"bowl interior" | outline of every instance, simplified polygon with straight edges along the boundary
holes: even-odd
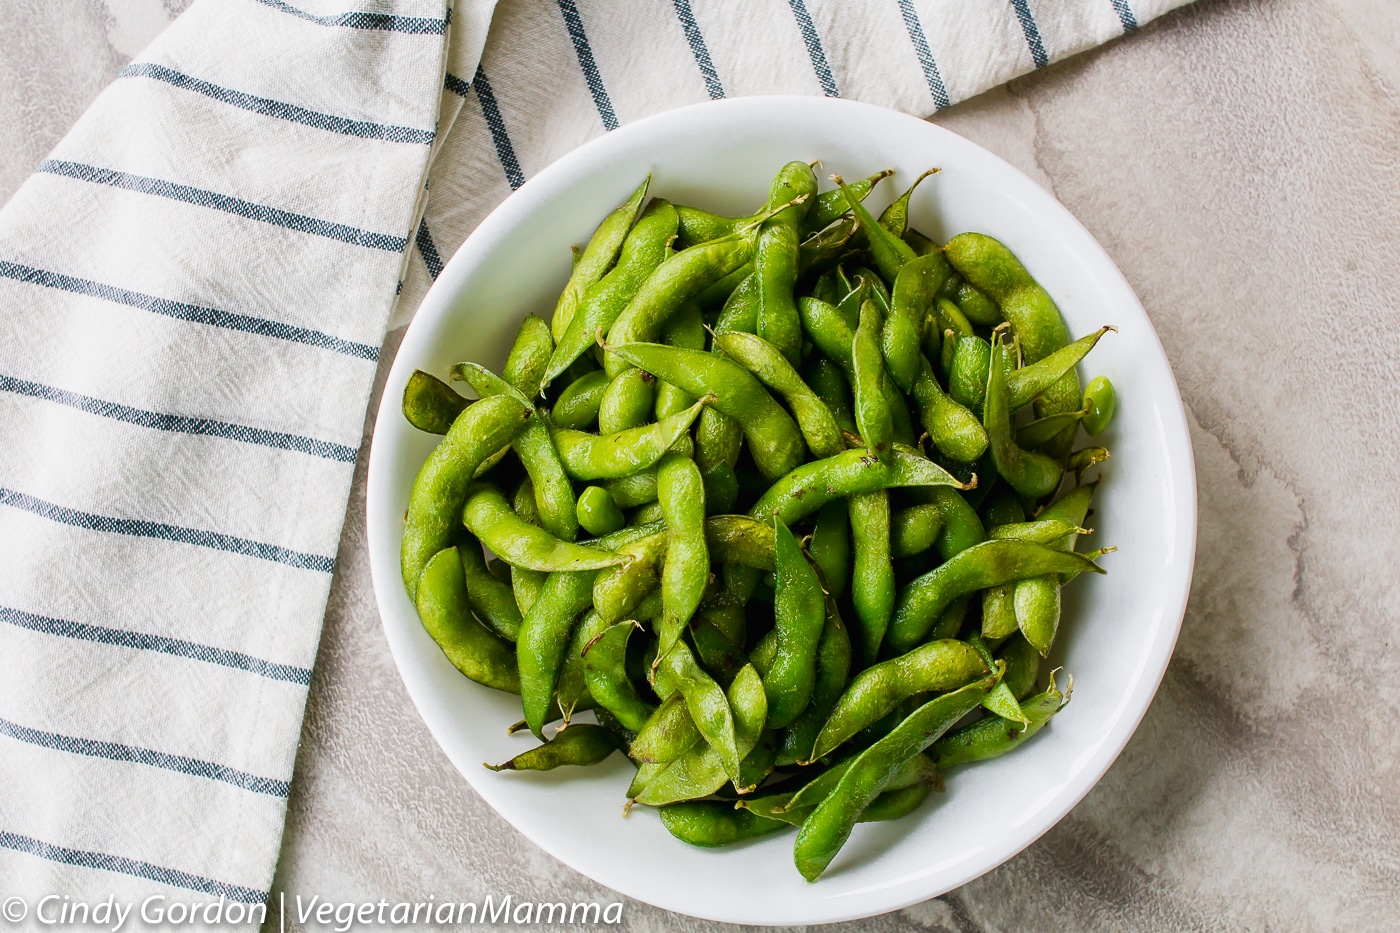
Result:
[[[1189,586],[1195,539],[1194,473],[1184,415],[1169,366],[1145,313],[1112,261],[1057,201],[1006,163],[949,131],[904,115],[855,103],[804,98],[749,98],[688,107],[629,125],[581,148],[539,174],[492,213],[448,264],[410,326],[388,380],[373,439],[368,498],[371,568],[387,638],[411,696],[445,752],[476,790],[519,830],[563,862],[617,891],[664,908],[716,920],[777,925],[827,922],[873,915],[938,895],[976,877],[1021,850],[1057,821],[1091,788],[1125,744],[1154,694],[1174,644]],[[1064,628],[1053,661],[1074,676],[1073,702],[1047,729],[1013,755],[949,773],[946,794],[932,796],[915,817],[859,827],[826,876],[809,886],[791,865],[791,833],[717,851],[692,849],[673,839],[646,807],[620,816],[630,765],[619,755],[597,768],[533,775],[488,773],[480,762],[506,759],[534,743],[528,735],[507,737],[504,727],[520,717],[519,700],[473,684],[457,674],[423,630],[399,580],[397,556],[404,508],[414,475],[436,440],[409,427],[397,410],[404,384],[415,367],[442,375],[458,359],[500,366],[520,319],[531,311],[547,318],[570,269],[570,245],[584,243],[594,226],[650,171],[652,194],[722,212],[745,213],[762,201],[774,170],[789,159],[821,160],[823,172],[858,178],[888,166],[898,173],[871,202],[878,207],[930,165],[943,169],[919,188],[910,207],[912,224],[940,241],[967,229],[993,234],[1008,244],[1056,299],[1076,337],[1107,323],[1117,327],[1088,358],[1082,372],[1110,376],[1118,390],[1118,415],[1100,442],[1112,450],[1091,522],[1094,545],[1114,544],[1120,551],[1103,559],[1109,575],[1080,581],[1066,593]]]

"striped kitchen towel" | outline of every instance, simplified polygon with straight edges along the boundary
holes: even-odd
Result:
[[[489,0],[199,0],[119,76],[0,214],[0,662],[0,896],[56,894],[133,903],[153,893],[261,904],[274,871],[300,727],[365,411],[386,327],[405,322],[446,259],[487,211],[549,161],[618,124],[686,103],[744,93],[838,94],[925,115],[1051,61],[1132,30],[1185,0],[570,0],[505,0],[493,16]]]

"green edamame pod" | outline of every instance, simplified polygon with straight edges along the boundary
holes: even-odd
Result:
[[[858,639],[863,657],[868,663],[877,658],[893,608],[895,596],[895,579],[891,553],[889,496],[886,490],[875,491],[849,497],[848,503],[853,550],[851,597],[859,627]]]
[[[931,700],[912,713],[888,734],[858,756],[829,795],[820,803],[800,828],[794,847],[794,860],[801,874],[809,881],[815,880],[827,867],[848,838],[861,812],[883,792],[898,769],[934,742],[955,723],[978,705],[985,692],[993,685],[995,678],[987,678]]]
[[[479,542],[473,537],[463,534],[457,548],[461,560],[469,604],[476,616],[496,634],[512,643],[516,640],[522,617],[510,585],[496,578],[487,568]]]
[[[633,369],[623,372],[610,382],[600,401],[598,416],[598,433],[604,435],[612,434],[646,425],[651,419],[657,391],[656,379],[647,372]],[[692,398],[682,409],[695,402]]]
[[[1003,673],[1002,679],[982,700],[982,707],[1000,718],[1019,723],[1024,726],[1028,724],[1028,720],[1021,709],[1017,698]],[[979,636],[972,636],[967,641],[978,653],[989,670],[993,669],[996,663],[986,642]]]
[[[954,351],[949,372],[949,394],[957,402],[973,412],[981,412],[985,396],[987,380],[992,357],[990,344],[979,336],[955,337]]]
[[[808,232],[816,232],[828,226],[849,211],[845,190],[834,189],[818,195],[805,220],[804,229]],[[864,200],[881,180],[893,174],[892,170],[883,170],[863,179],[849,183],[846,187],[857,198]]]
[[[717,318],[714,330],[716,334],[721,334],[736,331],[756,333],[758,329],[759,295],[761,288],[761,281],[756,275],[751,274],[738,284],[730,294]]]
[[[462,512],[462,523],[494,552],[510,564],[547,572],[593,570],[622,562],[623,558],[611,552],[566,542],[519,518],[499,490],[488,484],[478,484],[469,493]]]
[[[851,547],[850,524],[846,504],[839,501],[826,503],[820,510],[810,539],[807,545],[807,551],[813,562],[821,572],[823,584],[830,595],[839,599],[846,590],[851,575]]]
[[[1076,483],[1081,482],[1084,471],[1110,458],[1110,453],[1107,448],[1099,447],[1089,447],[1073,452],[1066,461],[1066,470],[1074,473]]]
[[[982,594],[982,620],[981,633],[984,638],[991,639],[1005,638],[1016,632],[1018,627],[1014,607],[1015,583],[1006,583],[986,589]]]
[[[557,427],[579,430],[586,429],[597,420],[602,397],[610,382],[605,372],[596,370],[582,376],[570,383],[560,395],[551,413],[553,420]]]
[[[915,190],[921,182],[932,175],[939,173],[940,169],[935,167],[927,170],[920,174],[904,192],[882,212],[879,218],[879,224],[897,237],[904,237],[908,227],[909,202]]]
[[[944,515],[937,505],[929,504],[916,504],[892,513],[890,523],[890,556],[894,558],[908,557],[922,553],[933,547],[944,527]]]
[[[945,470],[912,450],[895,446],[889,466],[869,456],[864,449],[850,450],[832,457],[801,465],[775,482],[749,510],[750,517],[766,520],[776,517],[789,524],[798,522],[833,500],[895,487],[931,487],[944,486],[960,488],[961,484]]]
[[[645,598],[660,585],[660,564],[666,552],[669,536],[664,530],[632,541],[618,548],[617,553],[627,558],[624,562],[599,574],[593,583],[592,600],[594,607],[606,622],[615,623],[629,617]]]
[[[1004,321],[1001,312],[995,303],[982,291],[966,281],[961,281],[956,293],[956,304],[964,316],[973,323],[987,327],[994,327]]]
[[[731,780],[736,780],[743,753],[739,752],[736,741],[734,717],[724,690],[700,667],[686,643],[678,641],[664,654],[658,655],[654,672],[654,684],[660,695],[678,693],[685,698],[687,710],[704,740],[718,753],[725,771]]]
[[[934,744],[931,753],[941,770],[960,764],[991,759],[1010,752],[1040,731],[1049,720],[1069,702],[1073,686],[1072,678],[1063,694],[1057,689],[1052,676],[1049,688],[1041,694],[1027,699],[1021,706],[1028,721],[1026,726],[993,717],[989,717],[945,735]]]
[[[722,465],[733,468],[739,457],[743,442],[743,430],[739,422],[711,405],[703,411],[696,426],[695,449],[695,459],[702,472],[707,472],[717,466]]]
[[[597,536],[609,534],[619,530],[625,525],[624,516],[608,491],[600,486],[588,486],[578,497],[576,511],[578,524],[590,535]]]
[[[923,493],[939,508],[944,520],[944,526],[935,542],[935,547],[940,558],[946,561],[958,553],[974,545],[982,543],[986,538],[984,526],[976,512],[961,494],[951,487],[931,487]]]
[[[649,174],[633,193],[612,213],[602,221],[591,237],[581,256],[577,257],[569,279],[557,303],[551,323],[552,335],[556,341],[563,337],[589,287],[602,278],[614,262],[626,236],[637,217],[650,182]]]
[[[1019,341],[1024,359],[1032,364],[1069,344],[1068,329],[1055,302],[1007,247],[988,235],[966,233],[952,238],[945,248],[946,257],[965,279],[997,302]],[[1080,386],[1077,374],[1071,369],[1043,391],[1037,404],[1037,413],[1041,416],[1079,409],[1081,403]],[[1072,432],[1068,432],[1050,446],[1052,455],[1064,456],[1073,440]]]
[[[675,208],[678,219],[677,242],[678,248],[686,248],[735,234],[744,225],[753,222],[759,214],[742,217],[732,217],[720,215],[696,207],[677,204]]]
[[[652,467],[647,469],[605,481],[603,486],[613,498],[619,508],[629,509],[655,501],[657,496],[656,468]]]
[[[1083,422],[1086,432],[1092,436],[1099,435],[1112,420],[1116,404],[1116,392],[1112,383],[1105,376],[1098,376],[1091,380],[1086,387],[1083,396],[1083,407],[1086,412]]]
[[[854,334],[851,352],[855,415],[860,434],[872,456],[887,462],[893,443],[892,408],[885,393],[885,367],[879,344],[879,336],[881,328],[880,314],[874,302],[868,300],[861,306],[860,323]]]
[[[444,382],[421,370],[415,370],[405,385],[402,402],[402,411],[407,421],[416,428],[425,432],[442,435],[447,433],[453,422],[470,403]]]
[[[738,482],[733,468],[726,464],[720,463],[702,473],[705,497],[705,508],[707,513],[712,515],[732,512],[739,494]]]
[[[606,333],[640,289],[643,284],[668,255],[668,244],[677,231],[677,211],[667,202],[657,198],[649,204],[623,242],[616,266],[586,291],[576,313],[561,336],[546,368],[545,381],[552,381],[596,344],[597,332]]]
[[[911,227],[906,230],[902,238],[911,246],[917,255],[925,255],[941,249],[937,243],[926,235]]]
[[[725,801],[684,801],[661,806],[659,813],[662,823],[673,836],[691,845],[702,847],[718,847],[768,835],[788,827],[784,822],[767,818],[745,810],[737,809]]]
[[[563,766],[591,766],[599,763],[619,749],[619,741],[611,731],[599,725],[581,723],[559,730],[553,739],[540,746],[523,753],[500,765],[484,765],[491,771],[516,770],[546,771]]]
[[[641,698],[626,672],[626,660],[628,640],[633,631],[640,629],[640,625],[633,621],[626,621],[609,626],[585,645],[582,652],[585,679],[590,694],[599,705],[613,714],[624,727],[639,734],[654,712],[655,706]]]
[[[1117,330],[1110,326],[1106,326],[1037,361],[1007,372],[1006,379],[1009,401],[1014,412],[1034,400],[1068,373],[1083,359],[1105,333]],[[1078,405],[1065,410],[1074,410]]]
[[[1045,517],[1048,508],[1041,511],[1041,517],[1033,521],[1005,523],[990,528],[987,538],[995,540],[1013,539],[1047,545],[1057,545],[1069,536],[1080,534],[1085,530],[1063,518]],[[1062,550],[1073,549],[1066,546]],[[1062,511],[1055,515],[1064,515]]]
[[[1085,419],[1088,413],[1088,408],[1079,411],[1049,415],[1016,428],[1014,436],[1016,445],[1024,449],[1033,450],[1049,443],[1055,438]]]
[[[813,455],[818,458],[833,456],[847,449],[839,425],[825,404],[807,385],[778,348],[760,337],[742,332],[717,335],[714,343],[726,356],[740,364],[787,403]]]
[[[842,431],[854,434],[856,427],[850,386],[840,365],[824,356],[815,355],[804,371],[805,381],[817,397],[821,399],[833,416]]]
[[[729,774],[719,751],[711,744],[698,743],[680,757],[664,765],[649,766],[652,770],[639,793],[632,795],[637,802],[657,806],[682,800],[698,798],[713,793],[733,778]],[[752,665],[747,665],[738,672],[725,695],[733,714],[736,747],[741,759],[746,759],[759,743],[767,710],[762,682]]]
[[[629,517],[630,523],[641,523],[664,522],[664,515],[658,501],[652,501],[632,511]]]
[[[1012,412],[1009,407],[1003,368],[1009,361],[1010,350],[1000,339],[1000,334],[994,334],[992,346],[993,359],[988,371],[987,386],[983,409],[983,423],[987,431],[993,461],[999,474],[1018,493],[1030,499],[1038,499],[1052,494],[1059,486],[1064,472],[1060,462],[1042,453],[1024,450],[1016,445],[1011,425]]]
[[[717,515],[706,518],[704,527],[707,545],[716,562],[747,567],[763,571],[773,571],[775,567],[774,529],[772,525],[748,516],[734,515]]]
[[[963,462],[974,462],[987,450],[988,438],[986,431],[976,416],[970,410],[942,391],[933,375],[931,367],[926,358],[918,354],[920,371],[912,387],[913,398],[918,408],[923,426],[940,452],[951,459]]]
[[[790,812],[801,810],[809,811],[828,797],[858,758],[858,753],[838,761],[811,779],[789,797],[786,808]],[[920,753],[913,756],[897,768],[889,777],[886,789],[900,789],[920,784],[941,787],[941,780],[932,759]],[[916,701],[906,712],[900,714],[892,725],[896,725],[922,704]]]
[[[902,654],[918,644],[948,606],[956,599],[986,588],[1035,576],[1079,570],[1103,573],[1102,569],[1078,554],[1062,552],[1042,545],[1012,539],[987,541],[961,551],[941,565],[917,578],[903,589],[896,604],[887,637],[891,654]]]
[[[858,225],[853,217],[846,217],[822,230],[812,234],[802,241],[799,246],[798,257],[799,274],[806,274],[814,270],[819,270],[839,261],[846,255],[858,231]]]
[[[776,212],[762,223],[753,252],[754,274],[758,281],[758,335],[776,348],[794,366],[800,361],[802,334],[801,323],[793,300],[793,291],[798,274],[800,227],[816,196],[817,182],[810,166],[803,162],[795,161],[782,166],[770,188],[767,210]]]
[[[923,693],[952,691],[990,673],[991,668],[975,648],[965,642],[949,639],[924,644],[899,657],[874,665],[856,675],[836,703],[812,749],[812,760],[823,757],[895,708],[901,701]]]
[[[548,575],[542,572],[519,567],[510,567],[511,586],[518,609],[522,619],[538,596]]]
[[[861,201],[839,176],[831,177],[846,197],[847,205],[856,218],[868,241],[871,254],[877,267],[886,280],[894,282],[903,264],[915,258],[913,248],[878,223]]]
[[[708,582],[710,561],[705,532],[705,501],[702,475],[693,460],[672,453],[663,459],[658,470],[658,499],[667,526],[669,539],[661,577],[663,613],[658,632],[658,656],[667,655],[680,637],[687,623],[698,607]]]
[[[475,682],[511,693],[519,693],[521,688],[515,659],[508,644],[489,631],[473,617],[461,562],[456,549],[448,547],[439,552],[427,562],[417,582],[416,607],[423,626],[455,668]]]
[[[825,600],[825,619],[820,641],[818,645],[816,678],[808,708],[782,734],[781,746],[777,750],[773,764],[787,766],[809,759],[817,736],[846,685],[852,660],[852,648],[849,634],[841,617],[835,598],[829,595]]]
[[[749,372],[734,362],[714,354],[647,343],[615,345],[610,351],[621,359],[699,396],[711,393],[715,407],[740,423],[750,452],[759,471],[770,481],[791,471],[802,460],[804,443],[796,423]]]
[[[502,370],[502,377],[530,400],[539,395],[554,344],[549,325],[536,315],[530,314],[522,322]]]
[[[682,434],[687,432],[703,408],[713,399],[706,396],[684,411],[659,422],[607,435],[595,435],[569,429],[556,429],[553,433],[554,442],[566,471],[577,480],[614,479],[634,473],[656,464]]]
[[[1048,654],[1059,625],[1061,581],[1058,575],[1048,575],[1022,581],[1016,584],[1013,602],[1017,624],[1026,640],[1044,657]],[[1041,521],[1059,522],[1071,528],[1070,532],[1055,539],[1049,545],[1059,550],[1072,551],[1076,542],[1079,524],[1085,520],[1095,488],[1092,483],[1074,488],[1041,512]]]
[[[890,315],[884,323],[880,346],[890,375],[904,393],[910,393],[922,370],[920,339],[924,322],[938,290],[951,271],[940,252],[911,259],[902,267],[894,283]]]
[[[739,284],[753,273],[752,262],[740,267],[706,289],[695,299],[695,303],[707,311],[722,307]]]
[[[605,368],[613,378],[630,365],[638,365],[617,355],[614,348],[627,344],[650,341],[657,337],[668,316],[681,306],[691,302],[704,290],[750,260],[753,255],[753,236],[742,234],[699,245],[680,251],[659,265],[607,332],[607,347],[605,351]],[[705,394],[687,388],[693,396]]]
[[[1025,699],[1035,688],[1040,668],[1041,660],[1039,653],[1024,638],[1012,635],[1000,649],[998,658],[1006,664],[1006,672],[1002,680],[1018,701]]]
[[[777,729],[790,725],[808,705],[815,685],[817,652],[825,621],[825,602],[817,575],[801,551],[795,538],[782,521],[775,523],[775,572],[777,576],[775,603],[776,654],[763,679],[768,708],[768,727]]]
[[[583,650],[590,642],[608,628],[608,623],[603,620],[595,610],[589,610],[574,624],[559,671],[556,689],[557,705],[565,725],[571,724],[573,712],[596,707],[587,683]]]
[[[872,292],[869,276],[874,274],[867,271],[865,275],[857,275],[854,283],[833,304],[852,332],[859,323],[859,311],[862,304],[871,298]]]
[[[570,541],[577,537],[578,528],[573,487],[553,443],[543,412],[535,411],[511,445],[534,485],[540,522],[547,531],[564,541]],[[508,381],[475,363],[463,362],[453,366],[452,378],[466,381],[483,398],[498,395],[512,395],[520,401],[528,403],[527,394]],[[545,339],[548,335],[537,331],[537,339]]]
[[[477,469],[489,456],[509,444],[524,428],[531,411],[514,398],[499,396],[478,401],[456,419],[442,442],[432,451],[417,474],[410,495],[401,550],[401,572],[410,597],[416,593],[418,576],[431,558],[451,544],[468,488]]]
[[[663,764],[677,759],[703,740],[686,706],[684,697],[677,693],[670,696],[660,704],[639,729],[628,751],[630,757],[642,764]],[[629,790],[629,797],[636,796]]]

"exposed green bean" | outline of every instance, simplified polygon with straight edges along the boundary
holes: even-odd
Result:
[[[618,507],[625,509],[634,508],[656,500],[657,490],[656,469],[654,467],[605,481],[602,485],[610,493]]]
[[[1112,420],[1116,404],[1116,391],[1112,383],[1105,376],[1098,376],[1091,380],[1086,387],[1083,396],[1083,407],[1086,413],[1083,423],[1086,431],[1089,435],[1094,436],[1102,432]]]

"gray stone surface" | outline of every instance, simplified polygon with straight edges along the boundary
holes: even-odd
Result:
[[[1400,418],[1396,402],[1400,280],[1400,7],[1391,0],[1205,0],[1119,41],[957,106],[938,121],[1002,155],[1056,194],[1109,250],[1141,297],[1173,363],[1190,416],[1200,491],[1200,533],[1195,581],[1177,653],[1155,702],[1121,758],[1078,808],[1030,849],[984,877],[938,900],[858,925],[871,930],[1389,930],[1400,928],[1400,751],[1395,735],[1400,659],[1396,651]],[[378,622],[365,553],[362,453],[305,724],[276,889],[337,900],[500,897],[555,901],[612,897],[526,842],[474,794],[438,749],[403,690]],[[13,0],[0,6],[0,191],[10,192],[177,3]],[[624,925],[630,930],[700,930],[710,925],[629,902]]]

